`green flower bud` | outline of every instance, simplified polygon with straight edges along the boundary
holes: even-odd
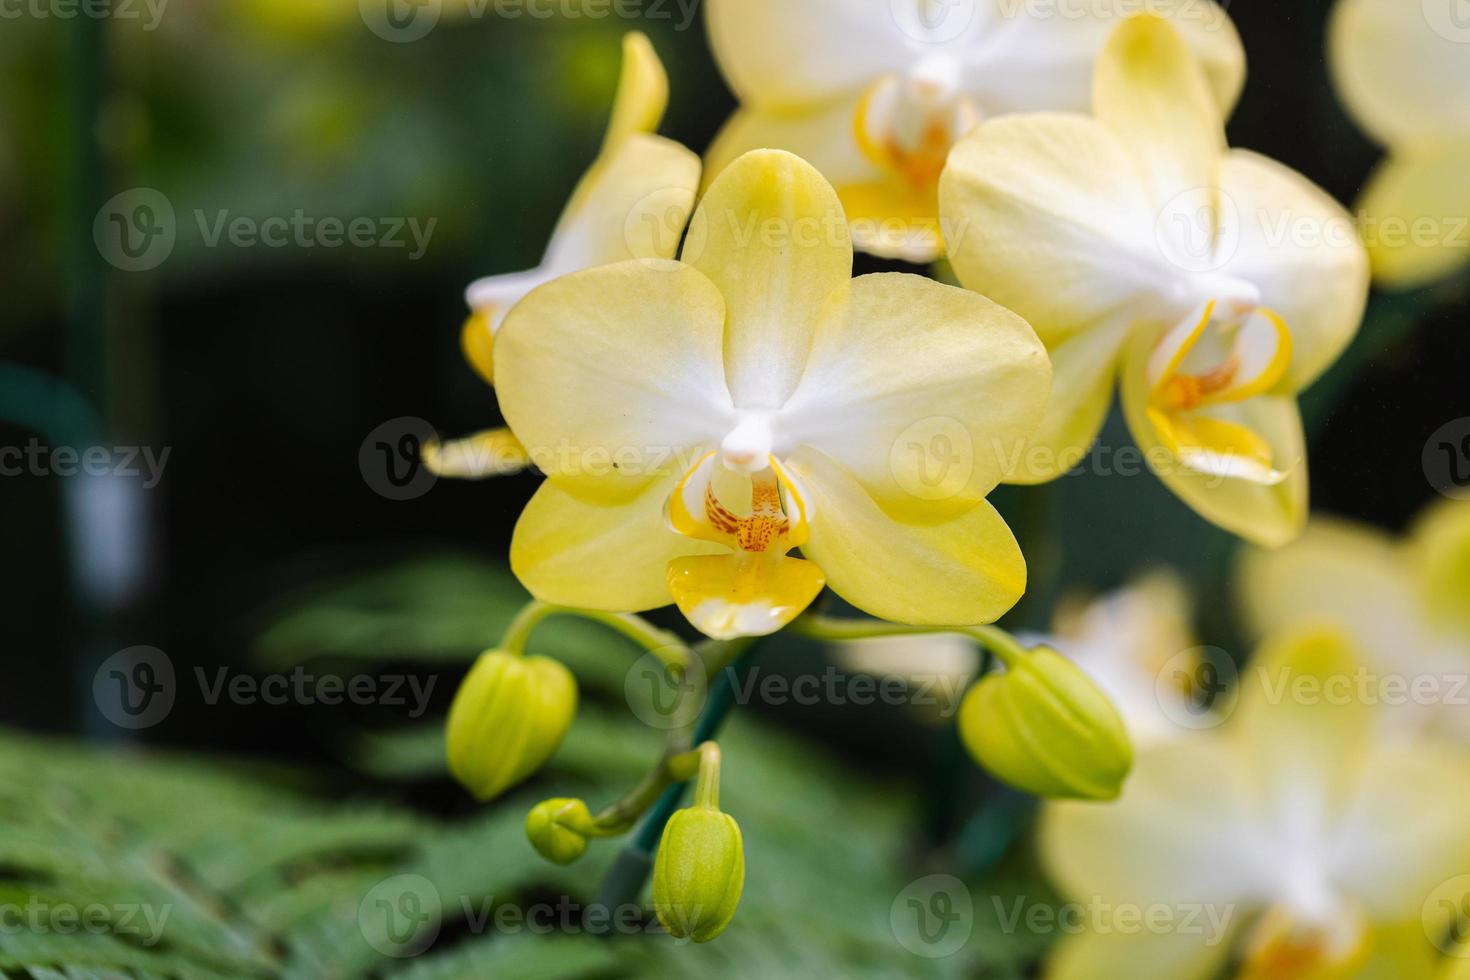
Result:
[[[447,750],[450,773],[481,801],[492,799],[538,770],[557,748],[571,724],[577,705],[577,688],[573,676],[560,662],[544,657],[526,657],[502,651],[488,651],[480,656],[457,692],[447,720]]]
[[[712,742],[701,748],[701,762],[694,806],[676,812],[665,826],[653,870],[653,899],[657,917],[673,937],[703,943],[718,937],[733,919],[742,894],[745,868],[742,835],[735,820],[718,809],[719,752]]]
[[[974,759],[1006,783],[1038,796],[1107,800],[1116,798],[1132,765],[1132,746],[1122,719],[1110,700],[1074,663],[1052,649],[1040,647],[1021,656],[1002,673],[987,675],[969,691],[960,708],[959,726],[962,739]]]
[[[544,801],[536,806],[528,813],[525,825],[527,834],[534,847],[543,857],[557,864],[569,865],[580,859],[587,850],[593,830],[593,817],[584,801],[577,799],[557,798]]]

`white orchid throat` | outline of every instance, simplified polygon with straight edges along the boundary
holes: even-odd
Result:
[[[1206,285],[1214,294],[1162,335],[1149,356],[1146,375],[1149,386],[1147,414],[1163,442],[1188,469],[1210,476],[1234,478],[1265,485],[1281,484],[1298,460],[1278,460],[1268,442],[1238,418],[1238,406],[1273,390],[1285,374],[1292,358],[1292,336],[1286,323],[1276,313],[1259,305],[1259,292],[1249,284],[1227,277],[1213,277]]]

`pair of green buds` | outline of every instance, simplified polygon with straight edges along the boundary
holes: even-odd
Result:
[[[705,742],[698,750],[698,775],[693,806],[675,812],[665,826],[655,860],[652,883],[655,912],[667,931],[676,938],[707,942],[721,934],[733,919],[743,891],[745,868],[742,834],[735,819],[719,809],[720,750],[714,742]],[[593,836],[603,836],[584,801],[564,798],[547,800],[533,808],[526,820],[527,835],[540,854],[557,863],[569,864],[581,857]]]

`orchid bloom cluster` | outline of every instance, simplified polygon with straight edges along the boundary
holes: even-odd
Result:
[[[718,62],[742,103],[707,155],[712,177],[750,148],[787,148],[811,162],[834,184],[852,226],[856,247],[875,255],[929,263],[944,253],[947,239],[962,234],[968,215],[941,212],[938,188],[951,148],[980,121],[1017,112],[1085,110],[1089,103],[1093,62],[1112,28],[1141,5],[1127,0],[1061,0],[1047,16],[1033,16],[1027,4],[1010,0],[982,0],[960,3],[914,0],[712,0],[707,4],[710,38]],[[1205,64],[1215,101],[1226,111],[1235,104],[1244,80],[1244,56],[1232,23],[1215,0],[1158,0],[1145,5],[1152,13],[1171,14]]]
[[[780,631],[831,642],[941,636],[988,654],[959,711],[958,732],[973,757],[1004,782],[1041,796],[1098,801],[1118,797],[1134,759],[1131,736],[1143,682],[1092,671],[1063,635],[1028,645],[994,625],[1026,592],[1027,565],[1016,537],[987,497],[1001,482],[1038,483],[1062,475],[1095,438],[1119,378],[1128,422],[1165,482],[1207,519],[1256,543],[1281,546],[1301,532],[1307,509],[1305,449],[1294,395],[1329,367],[1359,326],[1368,262],[1342,210],[1300,176],[1262,157],[1225,148],[1223,121],[1243,82],[1243,58],[1231,22],[1214,3],[1159,1],[1155,14],[1025,18],[1002,2],[962,5],[972,16],[957,26],[927,2],[711,0],[708,19],[717,56],[743,101],[704,166],[687,148],[654,134],[668,97],[667,78],[645,37],[629,34],[620,88],[602,151],[571,199],[538,269],[473,283],[462,341],[468,361],[495,388],[507,427],[426,448],[425,461],[440,474],[478,478],[535,467],[545,478],[515,525],[510,564],[534,599],[459,689],[448,726],[450,770],[480,799],[492,799],[538,770],[575,720],[576,680],[556,662],[525,653],[535,628],[550,615],[582,615],[631,639],[665,664],[683,697],[705,688],[761,638]],[[647,779],[599,812],[577,799],[547,799],[526,820],[532,845],[557,863],[577,861],[594,841],[640,828],[633,847],[652,868],[654,909],[673,936],[714,939],[733,919],[746,872],[739,826],[719,808],[718,714],[675,727]],[[1281,211],[1348,228],[1349,243],[1299,248],[1271,240],[1263,224]],[[855,249],[924,263],[946,253],[962,286],[904,272],[853,276]],[[672,604],[704,639],[695,646],[640,615]],[[659,804],[673,787],[698,779],[696,806],[669,817]],[[814,606],[827,589],[872,619],[826,617]]]

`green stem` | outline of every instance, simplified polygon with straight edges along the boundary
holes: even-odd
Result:
[[[668,668],[682,673],[692,660],[691,651],[677,635],[657,627],[636,615],[606,612],[554,605],[533,600],[519,612],[508,627],[501,640],[500,649],[519,655],[523,654],[530,636],[541,623],[555,615],[575,616],[602,624],[631,640],[660,659]]]
[[[594,905],[601,908],[619,908],[638,899],[652,870],[654,853],[668,820],[679,807],[687,786],[687,780],[668,784],[631,839],[620,852],[599,887]],[[693,741],[702,745],[717,734],[734,702],[733,662],[756,641],[745,639],[701,646],[707,668],[719,659],[721,663],[702,712],[692,734]],[[729,658],[715,657],[713,650],[723,648]]]
[[[1010,667],[1028,655],[1028,651],[1009,633],[999,627],[988,625],[961,627],[936,627],[918,626],[866,619],[851,619],[812,615],[805,615],[795,620],[789,628],[794,634],[814,639],[843,641],[881,637],[942,634],[946,633],[963,635],[975,640],[1004,663]]]
[[[720,749],[715,741],[705,741],[698,750],[699,759],[698,776],[694,796],[694,806],[706,809],[719,809],[719,789],[721,758]]]

